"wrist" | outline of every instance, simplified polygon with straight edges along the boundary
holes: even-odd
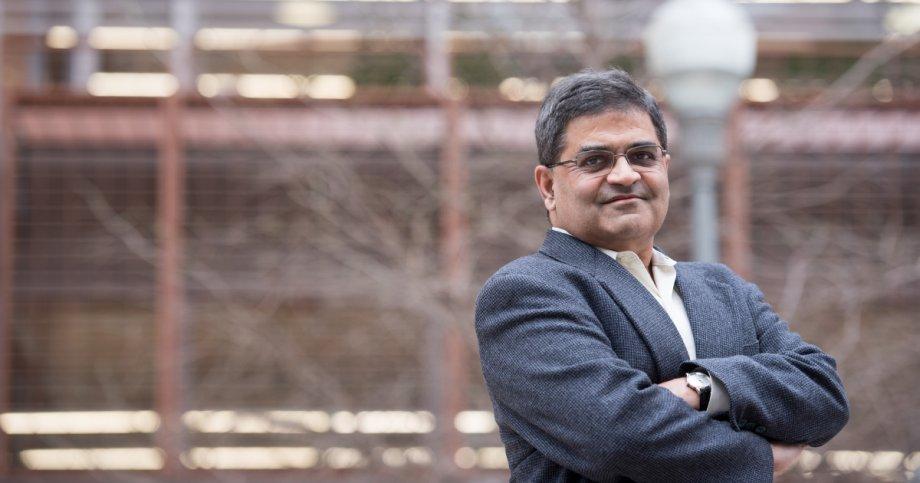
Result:
[[[684,389],[684,394],[683,398],[693,409],[697,410],[701,410],[701,404],[700,395],[693,389],[689,386],[685,384]]]

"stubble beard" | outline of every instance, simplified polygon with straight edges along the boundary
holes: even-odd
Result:
[[[653,206],[647,205],[643,207],[639,206],[634,207],[630,206],[619,207],[611,213],[603,213],[599,225],[600,230],[595,235],[607,245],[640,244],[651,243],[662,225],[654,226],[658,221]],[[649,203],[645,199],[638,203]]]

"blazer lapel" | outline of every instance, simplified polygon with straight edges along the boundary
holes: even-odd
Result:
[[[601,283],[639,333],[656,363],[660,382],[680,376],[678,370],[681,363],[689,359],[679,334],[670,318],[661,306],[639,281],[621,265],[605,254],[593,247],[571,236],[550,230],[541,252],[560,261],[580,268],[594,275]]]
[[[681,296],[688,316],[694,337],[697,358],[723,357],[739,353],[744,341],[739,337],[743,332],[731,329],[738,318],[734,303],[732,289],[729,285],[713,280],[709,280],[694,276],[678,263],[677,268],[676,289]]]

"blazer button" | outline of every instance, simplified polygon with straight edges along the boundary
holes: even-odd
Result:
[[[766,430],[766,428],[762,426],[757,426],[755,430],[756,433],[760,434],[765,432]]]

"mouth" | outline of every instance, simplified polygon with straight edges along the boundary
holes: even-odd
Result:
[[[616,203],[616,202],[642,199],[635,195],[619,195],[621,196],[616,196],[603,203],[605,204]]]

